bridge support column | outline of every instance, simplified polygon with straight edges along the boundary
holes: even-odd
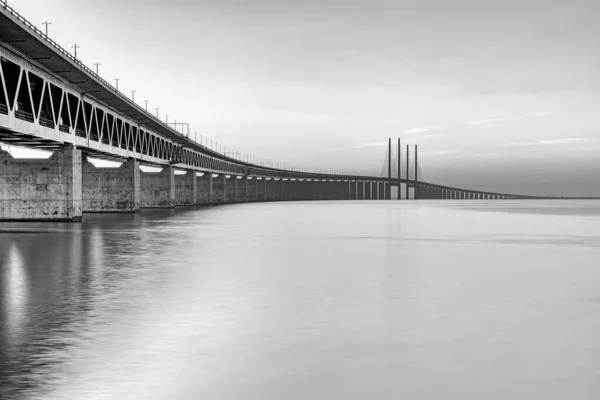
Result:
[[[363,199],[366,200],[370,200],[371,198],[371,183],[370,181],[366,181],[364,182],[363,195]]]
[[[385,199],[385,182],[381,181],[379,181],[378,184],[378,199],[381,200]]]
[[[357,199],[360,200],[364,200],[364,181],[357,181]]]
[[[222,203],[226,202],[226,193],[227,189],[226,185],[227,179],[225,174],[219,174],[217,177],[213,178],[213,195],[211,203]]]
[[[314,179],[316,180],[313,180],[313,195],[314,193],[313,199],[317,200],[321,200],[323,199],[322,186],[322,181],[318,179]]]
[[[281,188],[280,195],[280,200],[282,201],[289,200],[289,180],[281,178],[280,181]]]
[[[276,200],[275,199],[275,188],[276,190],[275,182],[276,182],[274,178],[262,178],[265,179],[265,186],[266,190],[265,195],[265,200],[270,201]]]
[[[265,187],[264,182],[264,177],[261,181],[258,176],[254,176],[253,179],[253,191],[253,195],[252,200],[255,201],[260,201],[264,200],[264,191]]]
[[[246,192],[247,198],[246,196],[246,201],[257,201],[258,199],[258,177],[254,176],[251,177],[247,176],[245,177],[246,183],[246,188],[247,188]]]
[[[236,201],[241,202],[247,202],[248,200],[248,192],[249,194],[248,185],[248,177],[246,176],[241,176],[243,177],[238,177],[237,182],[237,184]]]
[[[273,192],[274,200],[278,201],[282,201],[283,199],[283,178],[279,178],[278,180],[274,180],[274,188]]]
[[[290,200],[296,201],[297,199],[298,201],[298,190],[299,180],[297,179],[293,180],[290,180],[290,193],[289,191],[290,196]]]
[[[7,152],[0,149],[0,220],[63,221],[82,221],[82,158],[80,150],[69,147],[56,152],[48,159],[15,159]]]
[[[116,168],[96,168],[93,164],[86,160],[82,162],[82,212],[114,212],[137,213],[140,211],[140,173],[139,164],[135,159],[131,159]]]
[[[173,168],[170,166],[166,166],[159,172],[146,172],[140,171],[140,208],[172,208],[175,204],[175,178]]]
[[[348,198],[349,196],[349,187],[343,179],[339,180],[341,181],[336,181],[337,190],[337,194],[336,199],[339,200],[344,200]]]
[[[229,203],[238,201],[237,200],[237,175],[228,175],[230,176],[225,178],[224,202],[225,202]]]
[[[322,187],[322,196],[323,200],[330,200],[331,198],[331,182],[328,180],[323,180],[321,181]]]
[[[269,196],[268,195],[268,181],[266,177],[262,177],[260,182],[261,183],[257,182],[257,188],[259,187],[263,188],[260,190],[262,190],[261,194],[258,198],[259,200],[264,201],[268,200]]]
[[[203,176],[197,176],[196,180],[197,182],[197,204],[209,204],[213,202],[213,178],[212,173],[208,172],[204,172]]]
[[[357,196],[357,182],[355,181],[350,181],[349,188],[350,186],[350,194],[349,199],[352,200],[356,200]]]
[[[308,200],[307,183],[309,182],[305,179],[304,179],[300,181],[299,182],[299,200]]]
[[[183,175],[174,175],[175,185],[175,205],[195,205],[197,196],[197,189],[196,170],[189,170]]]

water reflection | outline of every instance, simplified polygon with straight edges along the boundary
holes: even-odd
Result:
[[[529,213],[507,213],[487,204],[364,202],[285,203],[277,204],[251,204],[209,208],[144,212],[140,215],[88,215],[83,224],[0,223],[0,249],[2,301],[0,358],[2,363],[0,393],[2,398],[139,398],[150,399],[173,398],[261,399],[270,398],[442,398],[446,396],[498,398],[532,396],[581,398],[600,391],[594,371],[600,370],[597,336],[600,332],[600,271],[596,266],[600,251],[600,221],[589,217],[596,205],[579,203],[577,211],[557,213],[532,211],[530,203],[516,204],[513,209],[529,209]],[[514,371],[520,367],[537,373],[532,381],[523,380]],[[489,389],[495,380],[503,382],[502,397]],[[552,382],[565,378],[571,380],[558,389]],[[546,366],[561,362],[554,370]]]

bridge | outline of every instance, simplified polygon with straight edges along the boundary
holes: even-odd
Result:
[[[16,159],[9,152],[0,150],[0,220],[81,220],[83,212],[138,212],[142,208],[168,208],[173,206],[259,201],[310,200],[392,199],[392,187],[398,187],[398,199],[402,198],[402,184],[408,200],[411,187],[414,199],[500,199],[535,198],[530,196],[476,191],[434,184],[418,180],[419,165],[416,145],[413,155],[414,167],[411,179],[407,146],[405,177],[402,179],[400,141],[397,154],[397,173],[392,171],[392,143],[390,138],[387,157],[388,171],[380,176],[335,173],[330,171],[288,169],[235,158],[194,139],[162,121],[128,98],[56,43],[4,2],[0,2],[0,143],[53,151],[49,159]],[[123,162],[119,168],[97,168],[88,161],[89,157]],[[145,172],[140,169],[142,165],[159,167],[161,172]]]

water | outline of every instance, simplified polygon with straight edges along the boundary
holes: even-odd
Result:
[[[368,201],[364,202],[297,202],[244,204],[171,211],[144,212],[140,215],[87,215],[84,224],[46,223],[0,223],[1,331],[1,393],[4,398],[87,399],[501,399],[600,399],[600,202],[483,201],[403,202]]]

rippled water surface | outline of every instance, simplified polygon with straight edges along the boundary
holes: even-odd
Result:
[[[140,215],[86,215],[83,224],[51,223],[0,223],[1,373],[0,392],[3,398],[93,399],[600,399],[600,203],[591,201],[495,201],[411,202],[360,201],[356,202],[299,202],[243,204],[206,208],[144,212]]]

